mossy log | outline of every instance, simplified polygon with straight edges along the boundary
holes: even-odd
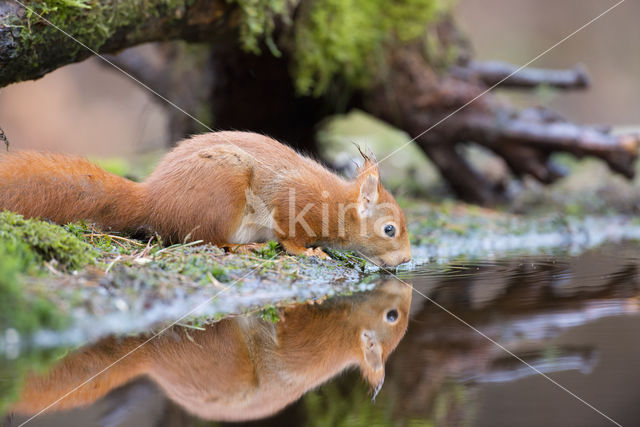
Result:
[[[157,45],[151,56],[137,49],[109,57],[115,64],[215,128],[244,129],[266,133],[315,154],[315,126],[328,116],[358,107],[407,132],[426,153],[460,198],[476,203],[491,204],[505,200],[504,183],[494,183],[472,168],[457,146],[469,143],[481,144],[503,159],[516,176],[529,175],[546,184],[563,175],[550,161],[553,152],[567,152],[577,156],[595,156],[605,161],[612,170],[632,178],[640,139],[637,135],[612,136],[606,127],[586,127],[569,123],[553,112],[537,108],[519,111],[495,99],[487,90],[496,84],[525,91],[543,85],[563,90],[583,89],[590,83],[587,74],[580,66],[571,70],[526,69],[512,76],[517,67],[502,63],[484,63],[471,60],[470,50],[446,11],[439,9],[439,0],[409,0],[387,3],[381,0],[355,0],[356,6],[333,0],[129,0],[65,0],[23,1],[32,11],[23,9],[15,0],[0,0],[0,87],[16,81],[37,78],[58,67],[87,58],[93,52],[112,53],[146,42],[176,39],[205,43],[207,48],[185,54],[171,47]],[[169,104],[173,140],[204,129]],[[58,26],[84,44],[85,48],[51,25]]]
[[[0,0],[0,87],[14,82],[35,79],[66,64],[82,61],[97,52],[102,53],[114,52],[146,42],[179,39],[195,41],[219,39],[224,40],[234,26],[232,12],[237,8],[222,0],[50,0]]]

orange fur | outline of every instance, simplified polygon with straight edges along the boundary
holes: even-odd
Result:
[[[194,331],[177,328],[156,338],[59,402],[52,410],[68,409],[89,404],[106,395],[109,391],[142,375],[147,375],[161,387],[169,397],[190,412],[203,418],[219,420],[248,420],[271,415],[297,399],[310,389],[323,383],[349,367],[358,367],[374,389],[380,387],[384,378],[384,364],[406,331],[412,291],[410,287],[397,281],[388,281],[370,293],[332,300],[316,306],[304,305],[285,309],[279,322],[275,325],[257,318],[231,318],[211,325],[204,331]],[[145,341],[145,336],[118,340],[110,338],[69,355],[44,376],[32,375],[27,380],[19,401],[13,406],[12,411],[29,414],[41,410]],[[399,315],[394,324],[386,321],[386,312],[396,309]]]
[[[145,194],[140,185],[109,173],[84,159],[55,154],[32,152],[19,152],[0,155],[0,210],[5,209],[17,212],[27,217],[41,217],[62,224],[81,219],[91,220],[106,227],[124,231],[134,231],[145,224]]]
[[[145,182],[138,184],[111,174],[82,159],[58,155],[29,152],[0,155],[0,209],[8,209],[30,217],[42,217],[60,223],[84,219],[118,231],[128,231],[149,228],[169,241],[202,240],[216,244],[243,244],[275,239],[281,242],[287,251],[294,254],[306,253],[308,247],[326,245],[358,251],[378,264],[396,265],[412,258],[403,214],[394,199],[381,185],[377,165],[367,156],[359,177],[353,182],[342,179],[313,160],[266,136],[243,132],[218,132],[200,135],[184,141],[167,154]],[[397,234],[392,238],[381,232],[387,218],[397,227]],[[363,197],[364,187],[374,192]],[[295,222],[295,218],[302,213],[304,221]],[[307,204],[314,205],[305,212]]]

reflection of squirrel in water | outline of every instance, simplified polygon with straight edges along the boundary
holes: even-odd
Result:
[[[301,305],[283,309],[281,319],[275,324],[256,318],[238,318],[226,319],[208,326],[205,331],[177,328],[150,341],[59,402],[51,410],[72,408],[93,403],[113,389],[145,374],[159,384],[168,396],[190,412],[203,418],[219,420],[244,420],[261,418],[273,414],[297,399],[310,389],[323,383],[349,367],[358,367],[377,394],[384,380],[384,364],[406,331],[412,290],[409,286],[393,280],[378,286],[373,292],[330,300],[321,305]],[[19,401],[11,411],[29,414],[39,411],[146,341],[146,336],[119,340],[110,338],[67,356],[45,376],[32,375],[27,380]]]
[[[266,136],[243,132],[220,132],[200,135],[184,141],[166,155],[151,176],[140,184],[109,173],[83,159],[59,155],[28,152],[0,154],[0,210],[7,209],[31,217],[43,217],[60,224],[85,219],[114,230],[132,232],[149,228],[171,241],[202,240],[216,244],[246,244],[276,239],[290,253],[326,256],[320,249],[312,250],[311,246],[328,245],[357,251],[378,264],[394,266],[410,260],[411,254],[404,217],[395,200],[381,185],[377,163],[368,155],[356,181],[350,182],[339,177],[309,158],[300,155],[290,148]]]

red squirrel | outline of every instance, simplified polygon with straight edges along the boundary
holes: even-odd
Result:
[[[167,154],[149,177],[143,183],[137,183],[107,172],[82,158],[28,151],[0,155],[0,210],[6,209],[31,217],[41,217],[62,224],[78,220],[88,220],[108,229],[126,232],[150,229],[168,241],[200,240],[221,246],[278,240],[288,253],[326,256],[319,246],[327,246],[356,251],[380,266],[394,266],[411,260],[410,243],[403,214],[393,197],[382,187],[377,163],[373,157],[363,154],[364,163],[354,181],[345,180],[313,160],[266,136],[253,133],[229,131],[202,134],[183,141]]]
[[[349,367],[359,367],[363,376],[377,394],[384,381],[385,363],[389,355],[396,347],[407,329],[412,290],[410,286],[397,281],[389,281],[376,287],[373,292],[328,300],[320,305],[301,305],[283,309],[280,320],[275,324],[256,317],[229,318],[208,326],[204,331],[175,328],[142,345],[147,337],[107,338],[94,345],[73,352],[60,361],[46,374],[32,374],[27,378],[19,399],[9,411],[24,414],[34,414],[61,398],[51,411],[68,409],[91,404],[112,390],[145,374],[161,387],[168,397],[199,417],[221,421],[235,421],[255,419],[269,416]],[[111,364],[110,368],[62,399],[70,391]],[[122,357],[138,347],[129,356]]]

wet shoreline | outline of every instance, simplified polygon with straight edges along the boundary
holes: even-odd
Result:
[[[227,253],[210,245],[178,245],[152,255],[134,251],[104,252],[99,265],[87,267],[77,272],[51,274],[44,278],[30,278],[24,286],[28,295],[30,287],[46,290],[49,299],[69,316],[68,326],[60,330],[41,329],[28,336],[17,335],[11,330],[0,336],[0,353],[15,354],[22,349],[83,345],[110,334],[130,334],[159,329],[173,322],[197,328],[201,325],[227,317],[255,312],[275,313],[278,307],[296,303],[318,302],[335,295],[343,295],[371,289],[372,283],[385,272],[370,264],[363,266],[349,258],[325,261],[312,258],[287,256],[277,249],[269,253],[246,255]],[[487,217],[483,214],[446,212],[448,224],[435,223],[433,210],[427,215],[428,221],[413,221],[409,226],[411,233],[424,237],[413,247],[414,259],[396,270],[403,278],[422,265],[433,263],[445,265],[458,260],[487,260],[513,256],[546,253],[576,255],[605,243],[640,240],[640,225],[631,218],[622,216],[579,218],[534,220],[513,216]]]

